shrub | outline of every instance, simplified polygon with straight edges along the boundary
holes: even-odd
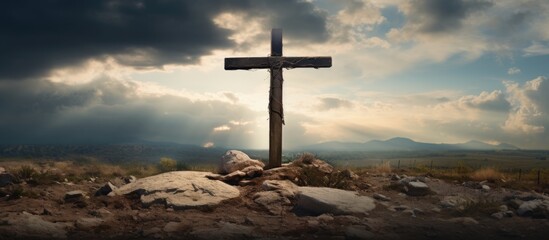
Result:
[[[173,171],[177,170],[177,163],[174,159],[167,157],[163,157],[160,159],[159,166],[159,170],[162,172],[166,172]]]
[[[338,171],[334,171],[330,174],[321,171],[316,168],[312,167],[305,167],[301,169],[297,178],[296,184],[302,186],[327,187],[334,188],[345,189],[349,190],[353,188],[352,180],[343,172]]]
[[[379,173],[391,173],[392,171],[391,167],[390,162],[385,162],[378,165],[375,165],[373,170]]]
[[[497,180],[501,179],[503,175],[497,170],[493,168],[481,168],[483,169],[476,170],[476,171],[472,173],[471,178],[474,180],[478,181],[482,181],[486,180],[491,182],[495,182]]]
[[[316,155],[313,154],[308,152],[305,152],[298,156],[298,158],[293,162],[306,164],[310,164],[316,159],[317,159]]]
[[[36,171],[32,166],[28,165],[22,165],[17,171],[17,175],[20,179],[25,180],[31,179],[36,173]]]

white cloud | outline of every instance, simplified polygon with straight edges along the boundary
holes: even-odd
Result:
[[[510,113],[508,118],[503,127],[507,131],[516,134],[543,134],[547,135],[546,128],[549,127],[549,96],[546,95],[549,91],[549,83],[546,77],[541,76],[537,78],[529,81],[523,85],[513,82],[507,81],[505,83],[513,109]]]
[[[512,67],[510,68],[509,68],[507,72],[509,75],[513,75],[521,73],[521,69],[520,69],[516,67]]]
[[[549,53],[549,46],[546,45],[538,42],[533,42],[530,46],[524,49],[523,48],[524,56],[531,56],[548,55]]]
[[[213,128],[213,131],[216,132],[222,132],[232,130],[230,129],[232,128],[227,125],[223,125]]]

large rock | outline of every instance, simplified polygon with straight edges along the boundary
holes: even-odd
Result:
[[[297,195],[297,201],[296,205],[297,209],[314,214],[319,214],[329,213],[337,215],[350,214],[365,213],[375,208],[375,204],[372,198],[365,196],[360,196],[355,192],[331,188],[315,187],[299,187],[299,191]]]
[[[267,191],[273,191],[277,192],[281,195],[288,198],[293,198],[299,190],[298,191],[298,186],[294,184],[294,183],[288,180],[265,180],[262,185],[262,188]]]
[[[206,206],[212,206],[220,203],[221,201],[234,198],[239,197],[240,193],[237,188],[220,181],[207,179],[205,175],[212,175],[212,173],[205,172],[185,171],[174,171],[136,180],[135,182],[123,186],[113,191],[115,195],[137,194],[145,207],[155,203],[160,203],[172,208],[179,209]]]
[[[428,185],[422,182],[418,181],[412,181],[405,183],[404,188],[405,193],[410,196],[423,196],[427,195],[431,193],[431,191]]]
[[[282,212],[286,210],[291,204],[291,201],[287,198],[283,196],[279,193],[274,191],[267,191],[263,192],[258,192],[254,194],[253,199],[256,203],[262,206],[266,209],[272,214],[274,215],[278,215]]]
[[[107,182],[107,183],[96,191],[95,196],[107,195],[113,191],[114,190],[118,188],[110,182]]]
[[[260,161],[252,159],[248,155],[243,152],[236,150],[228,150],[222,158],[221,169],[220,169],[222,173],[231,173],[238,170],[243,170],[251,166],[256,166],[262,169],[265,167],[265,164]],[[257,168],[253,168],[254,170]]]
[[[545,200],[537,199],[536,200],[526,201],[521,204],[517,210],[517,214],[520,216],[531,216],[537,218],[549,218],[549,200]]]

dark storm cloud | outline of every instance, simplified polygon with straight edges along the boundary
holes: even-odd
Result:
[[[211,133],[213,128],[226,123],[230,120],[253,121],[256,113],[240,105],[226,103],[218,101],[199,101],[171,95],[153,96],[140,94],[135,84],[105,77],[86,84],[73,86],[43,81],[36,82],[20,81],[0,82],[0,144],[57,143],[63,144],[78,143],[115,143],[145,140],[154,141],[167,141],[200,145],[206,142],[213,142],[221,146],[227,145],[242,146],[249,143],[245,133],[253,128],[252,123],[222,136]]]
[[[297,0],[270,1],[266,0],[234,0],[216,1],[212,0],[190,1],[167,0],[163,1],[150,0],[132,1],[100,0],[91,1],[51,0],[32,1],[28,0],[16,0],[0,2],[0,79],[19,79],[39,76],[56,67],[74,65],[91,58],[101,59],[107,56],[113,57],[121,64],[138,67],[160,67],[167,64],[184,64],[195,63],[199,57],[208,54],[211,50],[233,47],[235,43],[227,37],[232,33],[215,25],[212,19],[219,14],[225,12],[243,12],[250,16],[259,15],[268,19],[269,26],[265,26],[267,32],[273,27],[284,27],[286,37],[319,41],[327,40],[326,16],[315,9],[311,3]]]
[[[409,16],[411,20],[419,25],[421,31],[429,33],[445,32],[454,30],[460,28],[462,22],[469,14],[486,8],[492,6],[492,2],[485,0],[413,0],[411,3],[411,12]]]

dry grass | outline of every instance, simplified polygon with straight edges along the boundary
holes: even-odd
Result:
[[[392,168],[391,167],[390,162],[386,162],[382,163],[373,167],[373,171],[379,173],[390,173],[392,172]]]
[[[503,178],[503,174],[494,168],[488,167],[489,168],[484,168],[477,170],[472,173],[470,177],[474,180],[477,181],[487,181],[494,182]]]

